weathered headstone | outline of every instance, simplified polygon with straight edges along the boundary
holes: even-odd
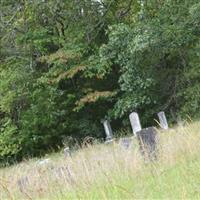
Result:
[[[132,141],[131,138],[121,138],[120,141],[121,146],[125,149],[129,149],[131,145]]]
[[[102,121],[106,135],[106,141],[108,141],[112,140],[113,136],[113,135],[110,123],[108,120],[102,120]]]
[[[142,131],[137,132],[137,137],[139,142],[140,150],[143,156],[147,157],[151,160],[154,160],[156,157],[156,152],[157,136],[156,138],[157,133],[156,129],[153,127],[149,127],[147,128],[140,130]]]
[[[38,166],[42,166],[46,165],[50,163],[50,159],[49,158],[45,158],[47,159],[40,160],[37,162]]]
[[[130,114],[129,117],[131,124],[132,129],[135,136],[138,134],[136,134],[139,130],[140,132],[142,128],[141,127],[140,119],[139,118],[138,113],[134,112]]]
[[[58,167],[60,168],[56,168],[54,171],[55,176],[59,179],[63,178],[65,174],[64,173],[64,167]]]
[[[64,156],[66,157],[71,156],[71,152],[69,147],[65,147],[63,151],[64,151]]]
[[[70,166],[62,166],[60,167],[55,169],[54,172],[54,173],[58,179],[63,179],[67,182],[73,184],[71,183],[75,183],[75,181],[73,177],[74,177],[72,171],[69,167]]]
[[[164,112],[162,111],[158,113],[158,116],[161,128],[165,129],[166,131],[168,128],[168,123]]]
[[[17,180],[17,184],[19,188],[19,189],[22,193],[26,191],[28,187],[29,181],[28,177],[26,175],[25,177],[21,177],[21,178]]]

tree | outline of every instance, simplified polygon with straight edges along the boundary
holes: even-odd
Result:
[[[24,1],[2,0],[0,4],[0,128],[0,162],[15,159],[19,160],[26,156],[34,156],[43,154],[62,145],[62,139],[69,136],[81,142],[88,135],[98,138],[103,137],[103,130],[100,121],[103,117],[112,119],[114,128],[118,129],[127,124],[129,112],[136,110],[142,114],[142,124],[147,125],[152,124],[152,115],[162,109],[176,116],[185,116],[189,113],[198,119],[199,95],[198,97],[199,79],[198,71],[199,63],[199,12],[200,5],[197,0],[165,1],[150,0],[146,1],[120,0],[48,0],[22,0]]]

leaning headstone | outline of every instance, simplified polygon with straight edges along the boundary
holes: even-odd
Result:
[[[106,135],[106,139],[107,143],[108,141],[112,141],[113,135],[110,123],[108,120],[102,120],[102,121]]]
[[[149,158],[151,160],[155,160],[157,156],[156,157],[156,152],[157,136],[157,132],[155,128],[153,127],[149,127],[147,128],[140,130],[142,131],[137,132],[137,136],[139,143],[140,150],[143,156],[145,156],[145,158]]]
[[[158,116],[161,128],[165,129],[166,131],[168,128],[168,123],[164,112],[162,111],[158,113]]]
[[[139,118],[138,113],[134,112],[130,114],[129,117],[131,124],[132,129],[135,136],[136,136],[138,131],[141,131],[142,128],[141,127],[140,119]]]

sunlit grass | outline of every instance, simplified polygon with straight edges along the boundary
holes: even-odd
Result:
[[[61,152],[55,155],[49,156],[50,162],[43,165],[38,165],[38,162],[34,160],[25,161],[19,164],[9,167],[0,170],[0,199],[80,199],[174,199],[196,199],[200,198],[200,142],[200,123],[193,123],[183,127],[179,127],[165,131],[159,131],[158,154],[158,160],[154,162],[147,162],[141,157],[136,139],[132,139],[132,144],[130,149],[126,149],[118,142],[111,144],[98,144],[81,149],[73,153],[71,157],[65,158]]]

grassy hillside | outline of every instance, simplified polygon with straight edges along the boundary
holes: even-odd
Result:
[[[64,158],[62,153],[53,155],[49,155],[50,161],[40,166],[36,160],[29,160],[8,168],[0,169],[0,199],[87,199],[153,199],[155,198],[162,199],[166,198],[171,199],[184,199],[189,198],[196,199],[200,198],[200,188],[199,184],[200,176],[200,122],[190,124],[185,127],[178,127],[167,131],[159,132],[159,157],[157,161],[153,163],[148,162],[144,162],[139,152],[137,142],[134,138],[130,149],[126,149],[118,142],[109,145],[101,144],[82,149],[76,152],[70,157]]]

